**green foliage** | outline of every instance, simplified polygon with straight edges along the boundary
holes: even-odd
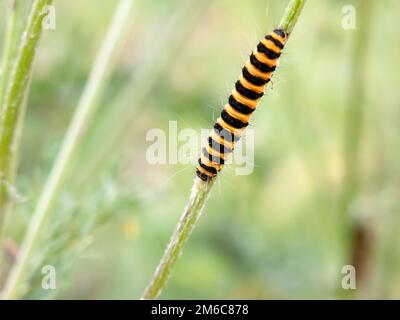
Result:
[[[114,72],[91,124],[68,174],[62,191],[51,212],[52,219],[46,228],[29,272],[31,286],[24,297],[47,298],[139,298],[152,275],[177,220],[194,177],[194,165],[151,166],[144,157],[147,148],[146,133],[151,128],[167,129],[169,120],[177,120],[180,128],[209,128],[238,75],[244,59],[264,32],[275,27],[286,3],[276,0],[236,1],[138,1],[136,20],[128,41],[118,58]],[[341,26],[343,5],[354,5],[358,13],[358,1],[309,1],[284,53],[274,85],[254,117],[255,139],[255,170],[250,176],[235,176],[232,166],[227,166],[216,184],[203,215],[161,298],[179,298],[328,298],[344,297],[339,287],[344,255],[352,249],[340,237],[338,203],[344,187],[344,166],[343,143],[344,122],[352,105],[347,98],[353,84],[349,80],[356,30],[344,30]],[[350,219],[367,223],[373,240],[369,256],[367,276],[353,297],[370,298],[399,298],[400,278],[399,196],[400,158],[398,71],[394,62],[400,53],[398,39],[400,30],[392,24],[400,7],[399,1],[372,1],[373,11],[369,19],[368,44],[363,79],[366,94],[359,163],[360,185],[349,203]],[[24,128],[16,187],[22,200],[14,205],[8,236],[20,244],[57,153],[108,25],[115,1],[105,1],[101,7],[96,0],[80,1],[78,11],[73,1],[56,1],[57,29],[45,32],[38,48]],[[41,288],[43,263],[56,266],[58,290],[49,292]],[[23,1],[22,23],[26,21],[32,1]],[[6,20],[1,9],[0,33],[3,39]],[[0,7],[5,9],[5,1],[0,1]]]

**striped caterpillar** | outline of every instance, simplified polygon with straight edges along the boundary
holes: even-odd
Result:
[[[288,33],[281,29],[276,29],[259,42],[257,49],[253,51],[245,65],[232,93],[229,97],[228,101],[208,138],[207,146],[203,148],[196,170],[197,176],[204,181],[208,181],[215,177],[222,168],[228,154],[232,153],[243,132],[248,125],[251,115],[258,106],[260,98],[264,95],[265,87],[270,81],[278,64],[279,58],[288,38]]]

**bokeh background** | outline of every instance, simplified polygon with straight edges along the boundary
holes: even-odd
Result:
[[[220,176],[202,217],[184,251],[161,298],[170,299],[267,299],[400,298],[400,165],[400,122],[399,69],[396,61],[400,54],[398,19],[400,4],[398,0],[309,0],[281,60],[281,65],[274,79],[274,87],[264,98],[252,124],[255,131],[255,170],[250,176],[235,176],[233,166],[227,166]],[[211,128],[247,57],[260,38],[279,23],[287,1],[269,0],[234,1],[222,0],[137,0],[129,38],[118,57],[117,65],[100,102],[101,106],[82,141],[78,157],[71,166],[66,185],[52,213],[51,220],[31,268],[31,279],[26,298],[108,299],[136,299],[140,297],[162,254],[188,197],[194,176],[194,165],[150,165],[146,160],[146,133],[153,128],[168,130],[169,121],[178,121],[178,128]],[[55,3],[57,16],[56,29],[45,31],[36,57],[23,136],[17,183],[20,202],[15,206],[8,241],[20,243],[77,104],[117,2],[90,0],[71,1],[59,0]],[[47,291],[41,288],[41,265],[55,265],[57,272],[57,291]],[[357,272],[357,290],[342,290],[343,265],[355,265]],[[342,25],[344,5],[353,5],[356,10],[356,30],[345,30]],[[5,22],[5,1],[1,1],[1,33]],[[23,9],[28,13],[32,1],[24,1]]]

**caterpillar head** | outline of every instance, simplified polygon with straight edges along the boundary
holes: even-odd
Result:
[[[279,29],[275,29],[273,32],[284,40],[284,42],[286,42],[289,36],[289,35],[285,30],[281,29],[277,28]]]

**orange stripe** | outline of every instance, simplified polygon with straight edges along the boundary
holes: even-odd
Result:
[[[234,128],[228,124],[221,118],[221,117],[217,119],[217,123],[224,129],[228,131],[236,136],[240,136],[243,133],[244,129],[238,129]]]
[[[256,86],[252,84],[243,77],[243,75],[240,75],[239,80],[242,85],[248,89],[254,91],[258,93],[263,93],[265,89],[265,85],[261,86]]]
[[[255,109],[256,108],[258,104],[260,99],[254,100],[249,99],[243,96],[235,89],[232,92],[232,96],[239,102],[253,109]]]
[[[222,164],[219,164],[212,162],[206,158],[202,153],[200,157],[203,164],[209,167],[212,167],[219,171],[221,170],[222,166]]]
[[[275,39],[279,41],[280,41],[284,46],[286,42],[286,38],[283,38],[274,32],[271,32],[269,35]]]
[[[214,131],[212,131],[210,135],[210,137],[220,144],[232,150],[234,149],[234,142],[231,142],[224,139],[220,136]]]
[[[208,153],[212,155],[213,156],[221,158],[224,160],[226,155],[217,151],[213,149],[208,145],[206,147]]]
[[[250,60],[248,60],[245,65],[247,69],[250,73],[251,74],[256,77],[260,78],[264,80],[267,80],[271,78],[272,74],[272,72],[266,73],[264,73],[260,71],[255,67],[251,64]]]
[[[277,53],[280,53],[281,51],[281,49],[274,44],[271,40],[268,40],[264,38],[261,41],[264,45],[265,46],[269,49]]]
[[[228,114],[234,118],[239,120],[245,123],[248,123],[251,116],[251,114],[247,115],[241,113],[234,109],[231,105],[227,104],[226,104],[224,108],[224,109]]]
[[[198,164],[197,168],[200,172],[208,176],[208,177],[212,177],[216,176],[216,175],[209,172],[204,169],[199,165]]]
[[[271,67],[277,66],[278,60],[279,59],[269,59],[265,54],[261,53],[257,50],[256,50],[254,51],[253,52],[254,56],[258,59],[257,60],[265,64],[266,64]]]

